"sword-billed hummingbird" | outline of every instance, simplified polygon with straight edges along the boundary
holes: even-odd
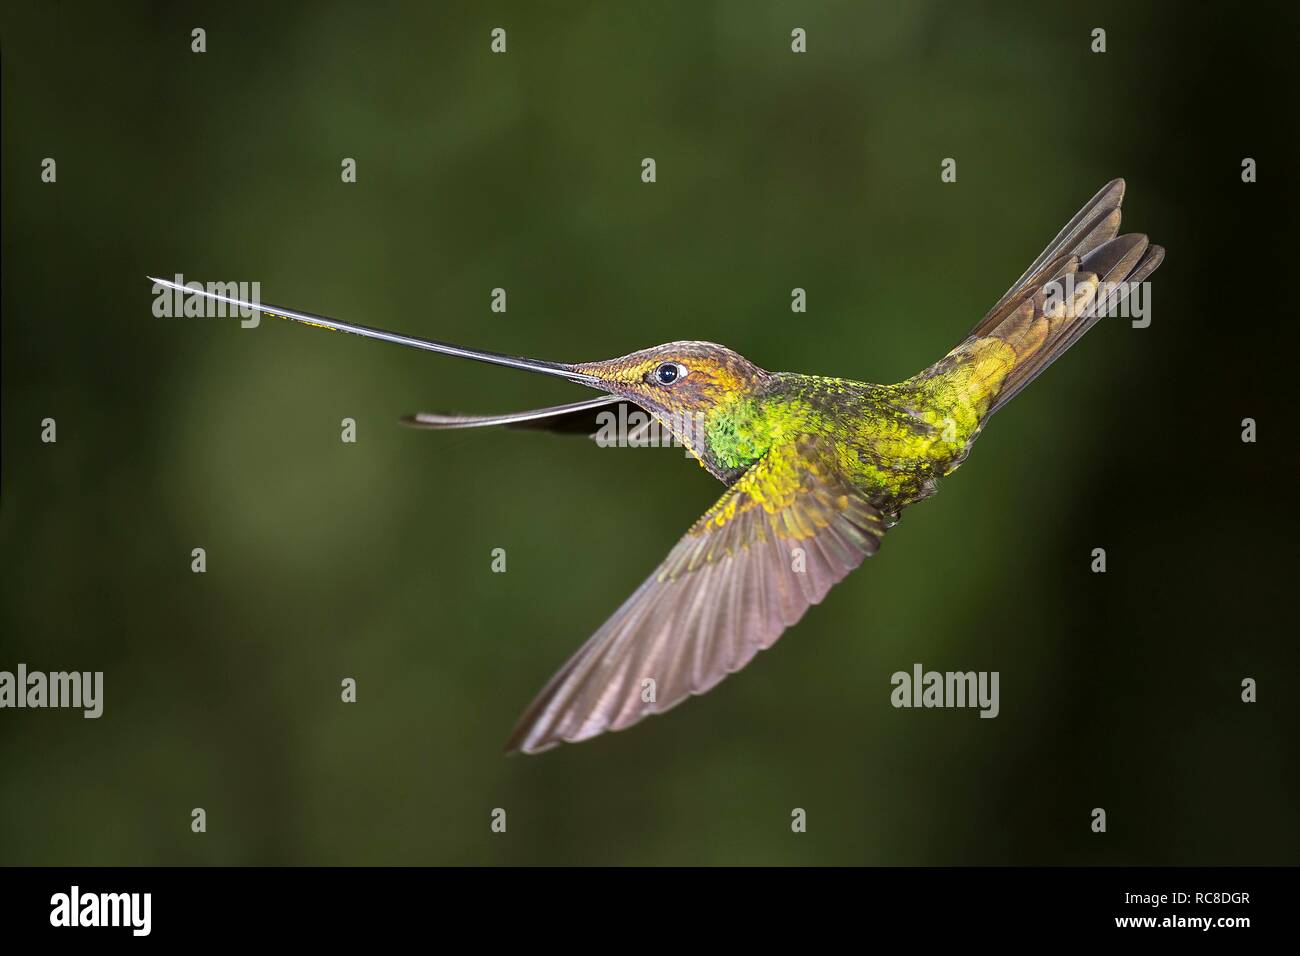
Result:
[[[467,416],[420,413],[404,419],[410,425],[439,429],[499,425],[594,433],[601,413],[622,402],[638,406],[681,442],[728,490],[694,523],[663,562],[552,678],[519,719],[507,749],[533,753],[627,727],[708,690],[769,646],[877,547],[902,510],[924,498],[963,461],[988,419],[1106,314],[1112,314],[1161,262],[1165,251],[1140,234],[1118,235],[1125,183],[1117,178],[1088,202],[965,338],[942,359],[904,382],[888,385],[765,370],[724,346],[698,341],[673,342],[604,361],[568,364],[502,355],[373,329],[308,313],[248,302],[155,278],[153,282],[287,319],[437,352],[560,377],[601,391],[595,399],[516,414]]]

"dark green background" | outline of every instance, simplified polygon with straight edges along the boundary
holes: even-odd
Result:
[[[0,668],[104,670],[106,714],[0,710],[0,863],[1300,863],[1294,592],[1294,221],[1295,20],[1268,5],[1114,4],[767,3],[109,6],[7,3],[3,17],[3,501],[0,511]],[[154,318],[146,273],[261,282],[265,301],[500,351],[581,361],[684,337],[725,342],[765,367],[895,382],[935,360],[961,337],[1086,198],[1115,175],[1129,178],[1126,223],[1169,248],[1155,282],[1151,328],[1105,321],[991,424],[964,469],[890,535],[882,552],[748,669],[707,696],[627,732],[529,759],[500,755],[514,718],[552,672],[647,574],[721,488],[676,450],[615,450],[534,433],[413,433],[396,422],[413,410],[498,411],[587,397],[566,384],[285,324]],[[889,674],[915,663],[1001,672],[1001,716],[891,708]],[[489,54],[489,29],[508,28],[509,53]],[[342,677],[359,680],[359,703],[339,702]],[[1244,676],[1259,680],[1259,704],[1239,702]],[[789,52],[792,27],[808,30],[808,55]],[[1240,182],[1242,157],[1258,159],[1260,183]],[[1092,548],[1108,549],[1108,574],[1089,573]],[[809,290],[806,316],[788,309],[793,286]],[[190,549],[207,548],[209,572],[190,573]],[[1092,27],[1108,29],[1108,53],[1089,52]],[[489,833],[492,808],[508,810],[508,834]],[[509,290],[508,314],[488,311],[495,286]],[[340,183],[341,158],[357,158],[359,182]],[[38,440],[43,417],[58,419],[58,444]],[[356,445],[339,442],[341,418],[360,423]],[[208,53],[190,53],[192,27],[207,28]],[[658,183],[640,183],[642,157],[658,160]],[[1245,416],[1259,419],[1259,443],[1240,442]],[[958,159],[958,183],[940,183],[942,158]],[[790,833],[791,808],[807,809],[808,833]],[[58,184],[38,180],[45,156],[58,160]],[[488,570],[495,547],[508,549],[508,574]],[[1108,809],[1109,833],[1088,829],[1096,806]],[[189,832],[195,806],[207,808],[208,833]]]

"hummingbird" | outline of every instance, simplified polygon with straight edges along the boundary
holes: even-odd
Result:
[[[310,325],[568,380],[601,393],[585,401],[508,414],[466,415],[420,412],[402,421],[428,430],[501,426],[593,435],[615,406],[641,408],[726,488],[719,499],[687,531],[657,568],[553,676],[519,718],[506,751],[533,753],[623,729],[708,691],[773,644],[834,586],[876,552],[903,510],[936,492],[937,482],[961,466],[988,420],[1105,315],[1116,313],[1163,260],[1164,250],[1142,234],[1119,234],[1125,182],[1118,178],[1102,188],[1070,221],[966,336],[940,360],[903,382],[886,385],[829,377],[766,370],[724,346],[702,341],[676,341],[608,360],[571,364],[506,355],[413,337],[153,279],[156,284]]]

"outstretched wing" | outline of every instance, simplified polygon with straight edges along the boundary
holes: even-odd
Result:
[[[836,583],[876,550],[886,525],[880,513],[838,471],[833,449],[820,439],[806,438],[768,450],[691,528],[659,567],[549,682],[519,720],[507,748],[532,753],[628,727],[647,716],[666,711],[691,695],[703,694],[771,645]]]

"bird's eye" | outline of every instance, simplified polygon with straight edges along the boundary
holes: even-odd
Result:
[[[654,379],[661,385],[670,385],[686,375],[687,369],[679,363],[669,363],[660,364],[654,372]]]

